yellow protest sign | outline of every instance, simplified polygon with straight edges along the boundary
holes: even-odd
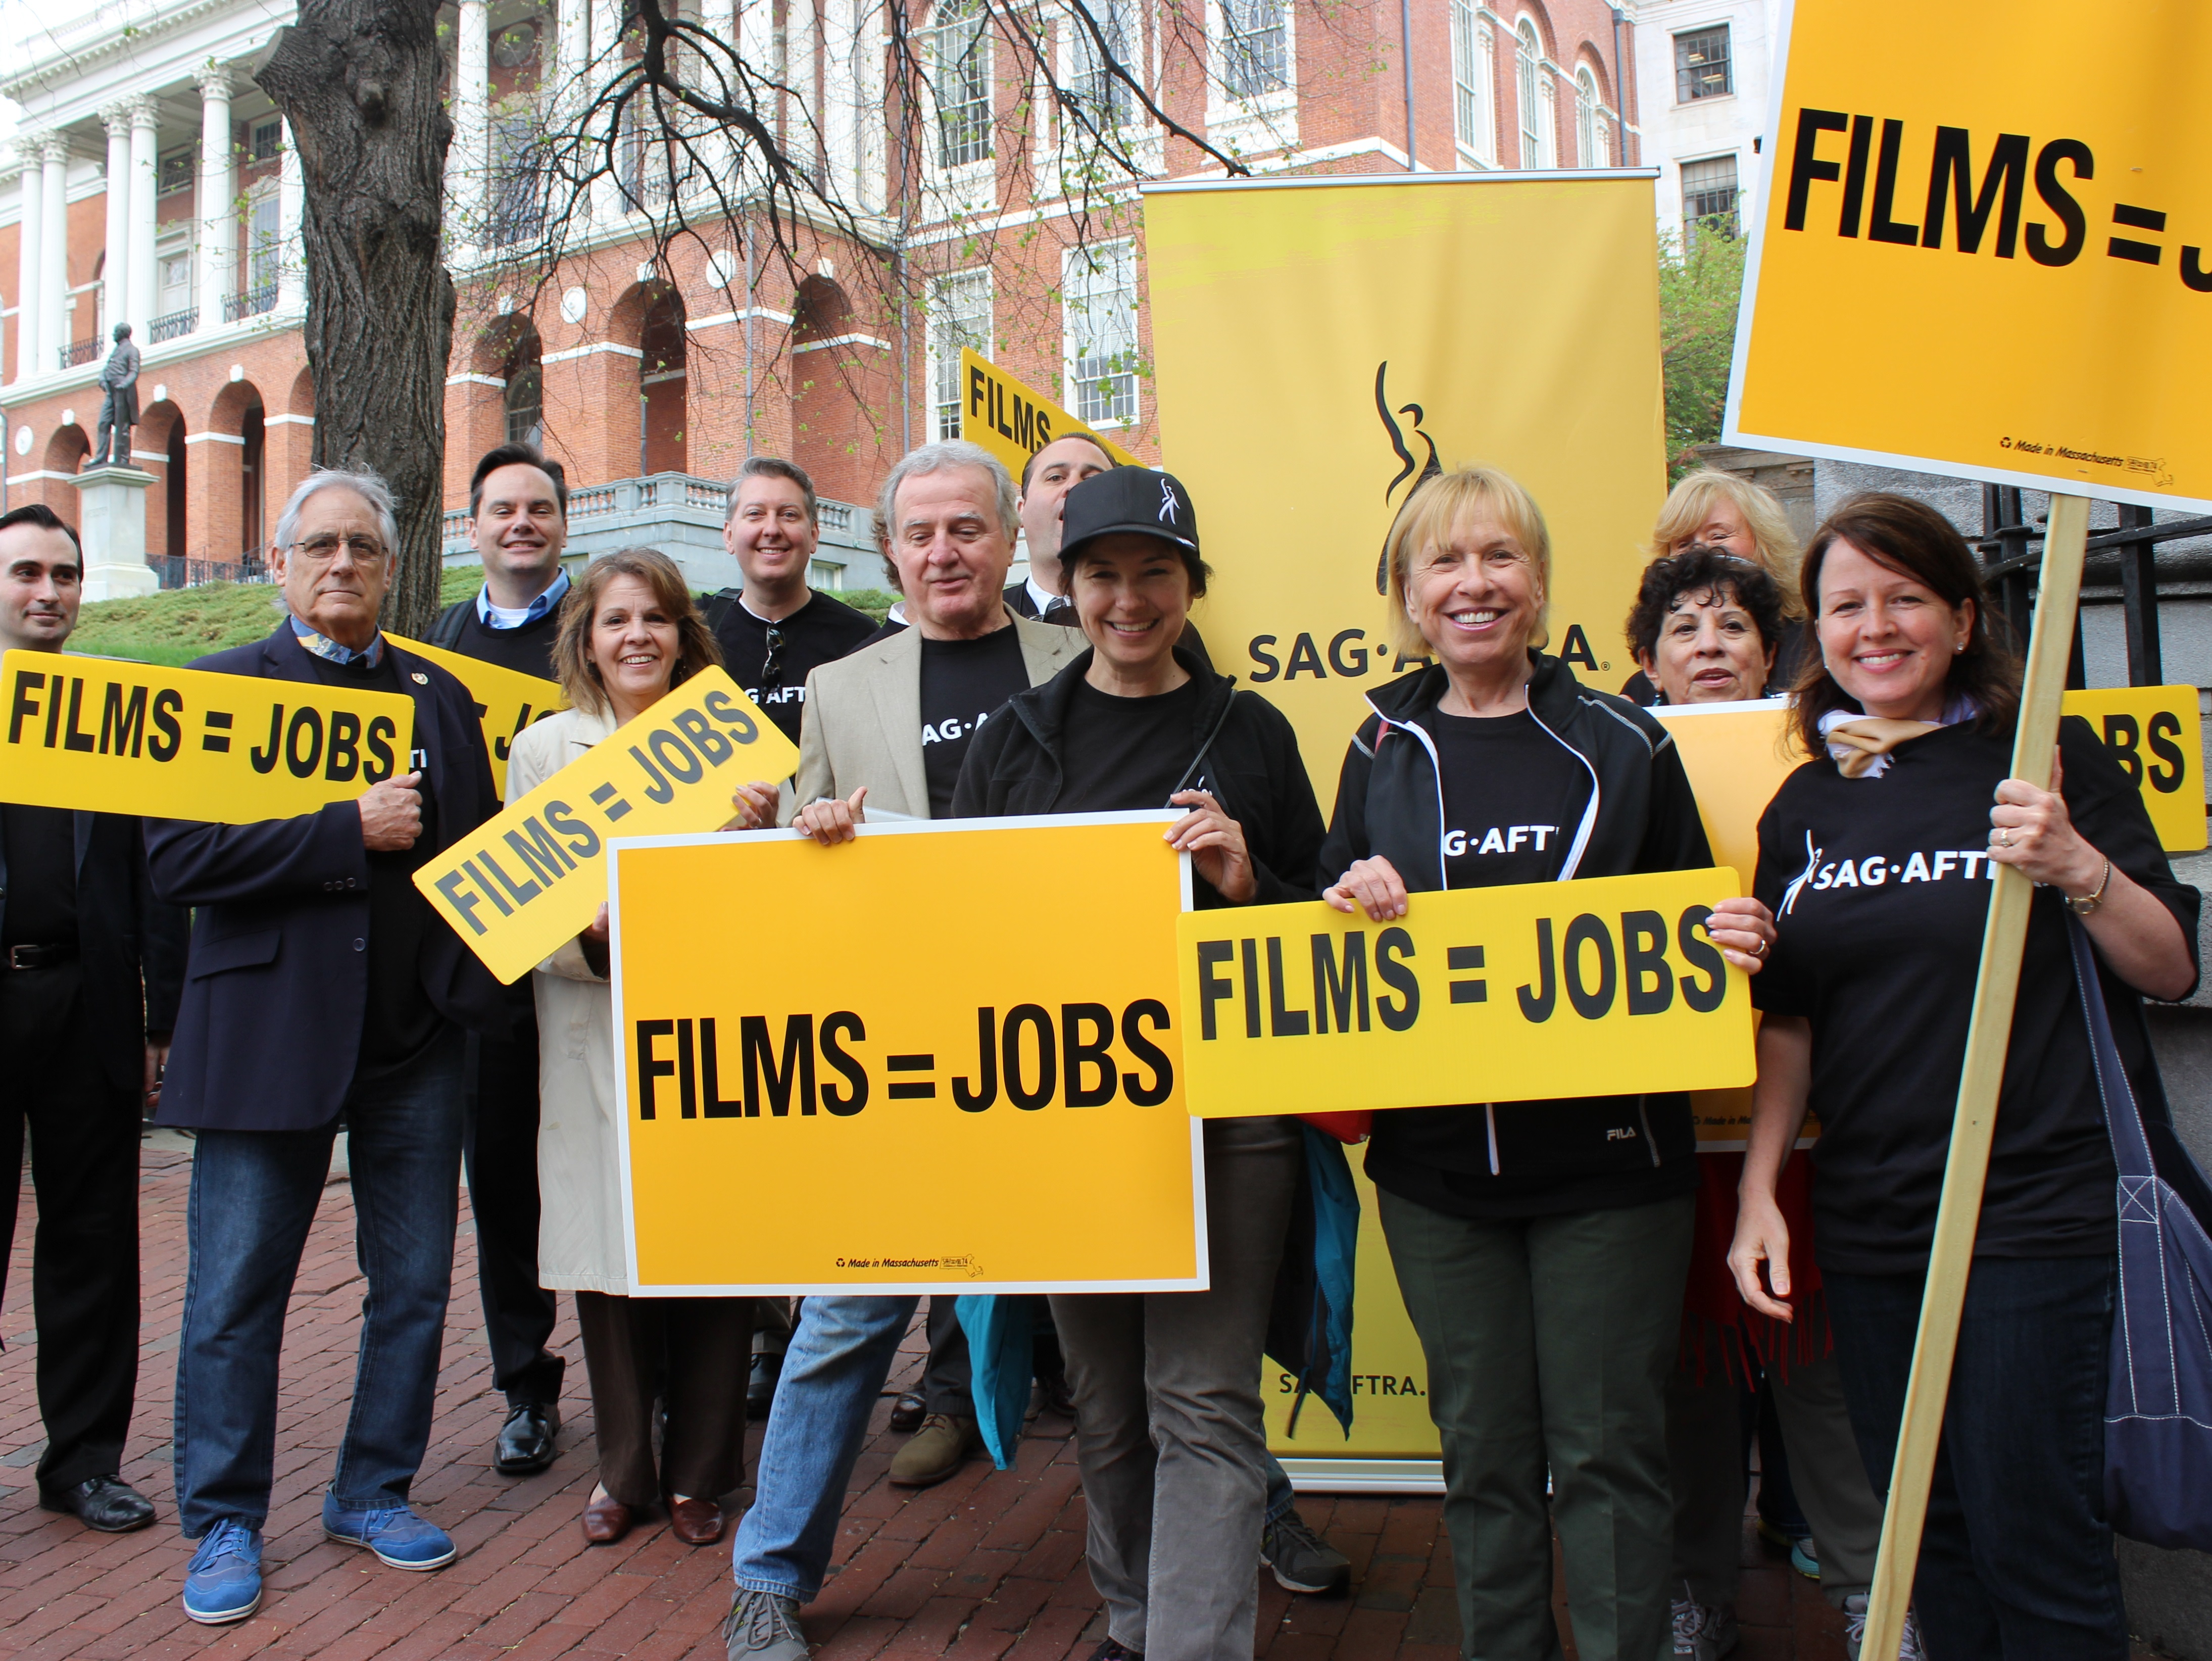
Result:
[[[2116,762],[2137,786],[2163,848],[2169,852],[2192,852],[2207,847],[2206,796],[2203,771],[2202,720],[2198,690],[2192,684],[2067,691],[2063,712],[2086,719],[2103,739]]]
[[[1428,471],[1478,462],[1503,468],[1530,490],[1546,515],[1553,546],[1549,645],[1592,684],[1613,688],[1631,672],[1620,633],[1666,486],[1651,171],[1621,169],[1577,178],[1403,176],[1146,185],[1143,194],[1160,427],[1165,463],[1191,490],[1218,577],[1199,617],[1217,666],[1262,692],[1291,719],[1326,813],[1367,692],[1408,667],[1386,644],[1387,603],[1376,581],[1385,537],[1397,511]]]
[[[567,696],[557,682],[524,673],[465,654],[400,636],[386,636],[404,650],[418,655],[450,672],[469,691],[482,724],[496,791],[504,797],[506,770],[512,742],[526,726],[568,706]]]
[[[415,710],[408,696],[293,681],[156,666],[128,660],[11,650],[0,661],[6,712],[5,744],[0,745],[0,800],[46,806],[236,824],[299,816],[362,794],[371,784],[410,770]]]
[[[961,349],[961,437],[984,447],[999,459],[1018,481],[1030,458],[1056,439],[1083,433],[1094,438],[1119,465],[1139,465],[1137,459],[1040,393],[969,349]]]
[[[614,836],[688,833],[714,829],[732,818],[732,793],[741,782],[782,779],[796,767],[797,749],[720,669],[708,669],[684,682],[647,711],[416,871],[414,883],[500,980],[510,984],[590,924],[607,897],[605,844]]]
[[[1192,1110],[1206,1116],[1333,1111],[1694,1089],[1749,1083],[1753,1072],[1747,982],[1700,930],[1714,903],[1742,892],[1733,872],[1708,870],[1414,894],[1404,921],[1386,926],[1315,903],[1189,913],[1178,921],[1186,1064]]]
[[[1171,812],[866,826],[854,843],[825,849],[789,831],[621,843],[614,851],[615,1014],[625,1136],[623,1183],[635,1292],[655,1295],[882,1292],[1191,1289],[1206,1286],[1199,1125],[1184,1112],[1172,922],[1188,897],[1185,864],[1161,839]],[[1074,871],[1112,904],[1060,909],[1045,922],[1006,885],[1012,871]],[[762,934],[771,911],[793,924],[783,950]]]
[[[2212,11],[2193,5],[2131,6],[2098,13],[2095,50],[2083,50],[2081,9],[2061,0],[2019,0],[2002,10],[1902,0],[1793,0],[1782,33],[1725,433],[1728,441],[2146,503],[2212,503],[2212,411],[2179,367],[2212,358],[2212,185],[2195,118],[2212,48]]]

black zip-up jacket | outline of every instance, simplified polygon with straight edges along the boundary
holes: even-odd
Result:
[[[1694,1129],[1686,1094],[1666,1093],[1397,1110],[1376,1116],[1366,1168],[1379,1187],[1462,1215],[1528,1215],[1640,1204],[1695,1189]],[[1656,720],[1623,698],[1583,687],[1559,659],[1534,653],[1528,707],[1538,725],[1588,769],[1593,790],[1568,849],[1560,879],[1707,867],[1713,862],[1695,800],[1671,737]],[[1357,858],[1388,858],[1411,892],[1446,888],[1443,794],[1432,739],[1421,725],[1448,689],[1443,669],[1431,666],[1379,688],[1344,760],[1333,823],[1321,854],[1321,884],[1332,885]],[[1470,1095],[1480,1090],[1480,1062],[1470,1064]]]
[[[1207,790],[1241,826],[1259,885],[1252,904],[1311,901],[1324,825],[1290,723],[1270,703],[1209,669],[1193,654],[1178,645],[1177,660],[1201,686],[1193,736],[1194,759],[1176,788]],[[1063,736],[1070,705],[1093,657],[1087,649],[1049,680],[1018,693],[975,734],[963,764],[951,806],[954,817],[1012,816],[1054,813],[1063,785]],[[1194,901],[1200,910],[1227,904],[1210,885],[1194,874]]]

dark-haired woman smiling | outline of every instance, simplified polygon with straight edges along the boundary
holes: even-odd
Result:
[[[1054,1295],[1051,1302],[1077,1406],[1079,1457],[1088,1511],[1088,1567],[1108,1610],[1108,1636],[1093,1661],[1249,1661],[1255,1643],[1256,1583],[1268,1474],[1260,1389],[1262,1341],[1304,1147],[1300,1126],[1286,1117],[1208,1120],[1204,1129],[1209,1289],[1193,1293]],[[1062,576],[1091,648],[1048,682],[1017,694],[975,736],[952,801],[956,817],[1187,808],[1165,837],[1192,857],[1198,906],[1308,900],[1323,827],[1293,733],[1283,715],[1177,647],[1191,600],[1206,591],[1194,513],[1178,480],[1133,466],[1097,474],[1073,486],[1063,502]]]
[[[2018,664],[1991,632],[1975,561],[1957,532],[1934,508],[1900,496],[1869,495],[1844,505],[1814,538],[1800,579],[1821,654],[1795,695],[1795,725],[1811,759],[1788,778],[1762,818],[1757,892],[1775,909],[1779,937],[1753,997],[1765,1013],[1732,1265],[1745,1300],[1765,1313],[1790,1317],[1789,1232],[1775,1202],[1776,1182],[1809,1107],[1823,1128],[1812,1162],[1815,1244],[1848,1403],[1869,1480],[1887,1491],[1977,981],[1993,861],[2036,882],[1987,1178],[1915,1586],[1928,1652],[1946,1661],[2126,1657],[2130,1650],[2109,1528],[2101,1518],[2102,1413],[2116,1252],[2115,1177],[2067,935],[2070,906],[2089,934],[2121,1059],[2148,1113],[2166,1110],[2140,1007],[2142,995],[2178,999],[2195,985],[2198,894],[2174,879],[2138,794],[2084,721],[2064,720],[2047,788],[2008,776],[2020,696]]]

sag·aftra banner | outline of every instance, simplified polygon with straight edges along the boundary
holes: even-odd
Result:
[[[2185,3],[2103,9],[2087,43],[2081,9],[2063,0],[2016,0],[2001,9],[1903,0],[1795,0],[1785,10],[1725,434],[1728,441],[2147,503],[2212,505],[2212,412],[2191,368],[2212,360],[2212,175],[2201,132],[2212,9]]]
[[[798,750],[719,668],[696,676],[414,873],[416,885],[500,980],[510,984],[590,924],[607,899],[606,843],[615,835],[688,833],[713,829],[732,818],[732,793],[741,782],[781,779],[795,768]]]
[[[1186,1066],[1193,1110],[1206,1116],[1353,1110],[1694,1089],[1748,1084],[1754,1072],[1748,986],[1703,932],[1713,904],[1742,892],[1733,871],[1707,870],[1415,894],[1403,921],[1386,926],[1315,903],[1189,913],[1178,920]]]
[[[373,784],[410,770],[415,706],[406,695],[152,666],[118,660],[12,650],[0,662],[0,685],[4,685],[5,744],[0,746],[0,800],[19,804],[233,824],[295,817],[361,795]]]
[[[1186,864],[1162,840],[1176,813],[1157,812],[866,826],[854,843],[827,849],[789,831],[619,843],[614,850],[614,998],[632,1287],[641,1294],[1178,1290],[1206,1285],[1200,1125],[1185,1113],[1172,923],[1189,896]],[[1009,896],[1007,873],[1070,873],[1107,903],[1040,912]]]
[[[506,770],[513,740],[529,725],[568,706],[566,695],[558,683],[509,669],[465,654],[397,636],[386,636],[404,650],[421,656],[453,673],[470,692],[483,728],[496,790],[504,797]]]
[[[1141,465],[1137,459],[1045,397],[969,349],[961,349],[960,436],[990,451],[1018,481],[1030,457],[1057,439],[1081,433],[1094,438],[1119,465]]]
[[[1395,514],[1429,473],[1477,462],[1505,470],[1532,492],[1547,518],[1553,546],[1549,647],[1592,685],[1617,686],[1630,671],[1620,633],[1665,488],[1656,258],[1650,169],[1578,174],[1341,178],[1146,186],[1146,233],[1164,457],[1192,492],[1218,579],[1196,615],[1217,666],[1261,691],[1291,719],[1326,814],[1366,693],[1411,666],[1389,648],[1377,567]]]

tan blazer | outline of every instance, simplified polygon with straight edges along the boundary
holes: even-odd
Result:
[[[800,759],[793,788],[784,793],[781,822],[789,824],[801,806],[830,796],[847,797],[865,783],[871,789],[864,806],[926,819],[931,812],[921,739],[920,684],[922,636],[910,627],[890,639],[816,668],[807,678]],[[1047,680],[1089,647],[1079,630],[1031,621],[1010,612],[1032,686]]]
[[[540,1108],[538,1155],[541,1204],[538,1262],[540,1284],[551,1289],[623,1295],[630,1293],[621,1198],[619,1137],[623,1134],[615,1092],[615,1040],[610,983],[593,971],[573,938],[538,965],[532,977],[540,1053]],[[512,803],[614,732],[613,717],[572,708],[533,724],[514,739],[507,776],[507,795]]]

